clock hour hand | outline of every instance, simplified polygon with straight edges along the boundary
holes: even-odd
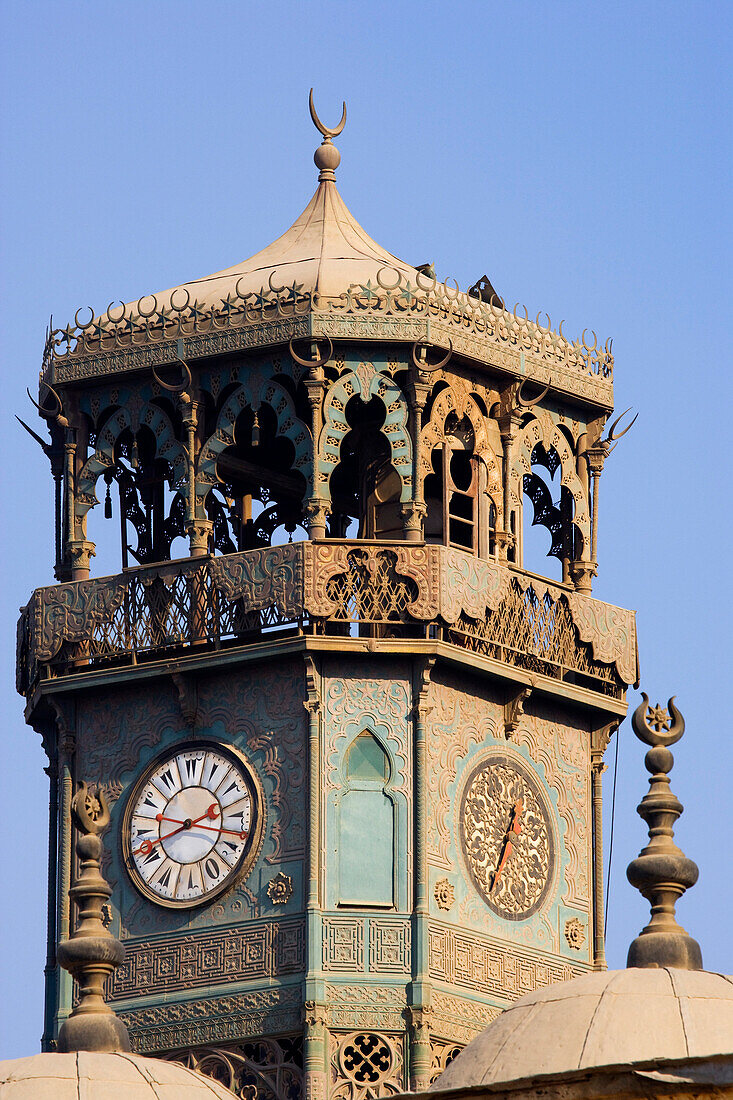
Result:
[[[167,821],[188,827],[191,827],[206,818],[214,820],[219,816],[218,804],[211,804],[208,808],[206,812],[196,819],[189,819],[183,820],[170,818],[160,813],[156,815],[157,822]]]
[[[155,815],[158,822],[166,821],[178,824],[179,827],[166,834],[159,837],[155,841],[146,840],[142,843],[136,854],[143,855],[149,855],[155,845],[183,831],[191,828],[205,818],[215,820],[219,814],[217,804],[211,804],[208,808],[206,812],[196,819],[187,819],[183,822],[178,819],[167,818],[162,814]],[[205,826],[199,826],[202,828],[208,828]]]
[[[521,818],[523,811],[523,803],[521,799],[515,802],[511,811],[510,821],[504,838],[502,843],[500,860],[492,879],[490,890],[495,888],[501,876],[503,869],[513,850],[513,839],[521,833]]]

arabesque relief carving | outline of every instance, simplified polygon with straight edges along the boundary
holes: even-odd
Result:
[[[218,997],[214,996],[191,1000],[181,1000],[118,1013],[130,1032],[133,1048],[137,1053],[146,1054],[223,1042],[261,1035],[268,1032],[278,1033],[299,1029],[302,1007],[300,983],[292,986],[287,985]]]

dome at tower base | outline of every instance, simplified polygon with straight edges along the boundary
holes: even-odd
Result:
[[[0,1100],[214,1100],[231,1100],[232,1093],[222,1085],[196,1072],[175,1063],[121,1052],[109,1053],[80,1051],[73,1053],[43,1053],[28,1057],[0,1062]]]
[[[434,1083],[430,1092],[457,1100],[459,1096],[566,1097],[713,1095],[733,1095],[733,979],[719,974],[667,968],[652,968],[592,973],[533,992],[515,1002],[461,1052]]]

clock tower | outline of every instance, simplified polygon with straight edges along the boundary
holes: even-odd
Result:
[[[99,313],[85,310],[47,337],[38,398],[56,490],[56,585],[34,591],[19,623],[18,685],[48,754],[50,781],[49,941],[44,1046],[51,1050],[77,995],[52,946],[73,932],[67,892],[75,874],[71,803],[82,782],[102,791],[110,808],[103,873],[112,888],[104,919],[126,948],[126,963],[107,980],[107,998],[126,1024],[136,1051],[187,1062],[244,1095],[354,1100],[427,1086],[461,1048],[517,996],[604,965],[600,775],[604,748],[626,710],[626,687],[637,678],[634,614],[593,599],[600,476],[618,427],[603,430],[613,407],[613,361],[608,345],[569,339],[547,319],[509,310],[485,276],[465,293],[390,254],[367,235],[344,204],[336,185],[338,127],[323,126],[311,101],[311,114],[324,139],[315,154],[318,190],[291,229],[251,259],[215,274]],[[548,530],[555,579],[528,570],[528,526]],[[92,577],[96,548],[119,546],[118,573]]]

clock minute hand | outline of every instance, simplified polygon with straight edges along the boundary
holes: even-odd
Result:
[[[517,800],[513,805],[509,824],[504,838],[502,844],[500,860],[492,879],[491,890],[493,891],[501,876],[504,867],[513,850],[512,836],[517,837],[521,832],[521,818],[523,811],[523,804],[522,800]]]

